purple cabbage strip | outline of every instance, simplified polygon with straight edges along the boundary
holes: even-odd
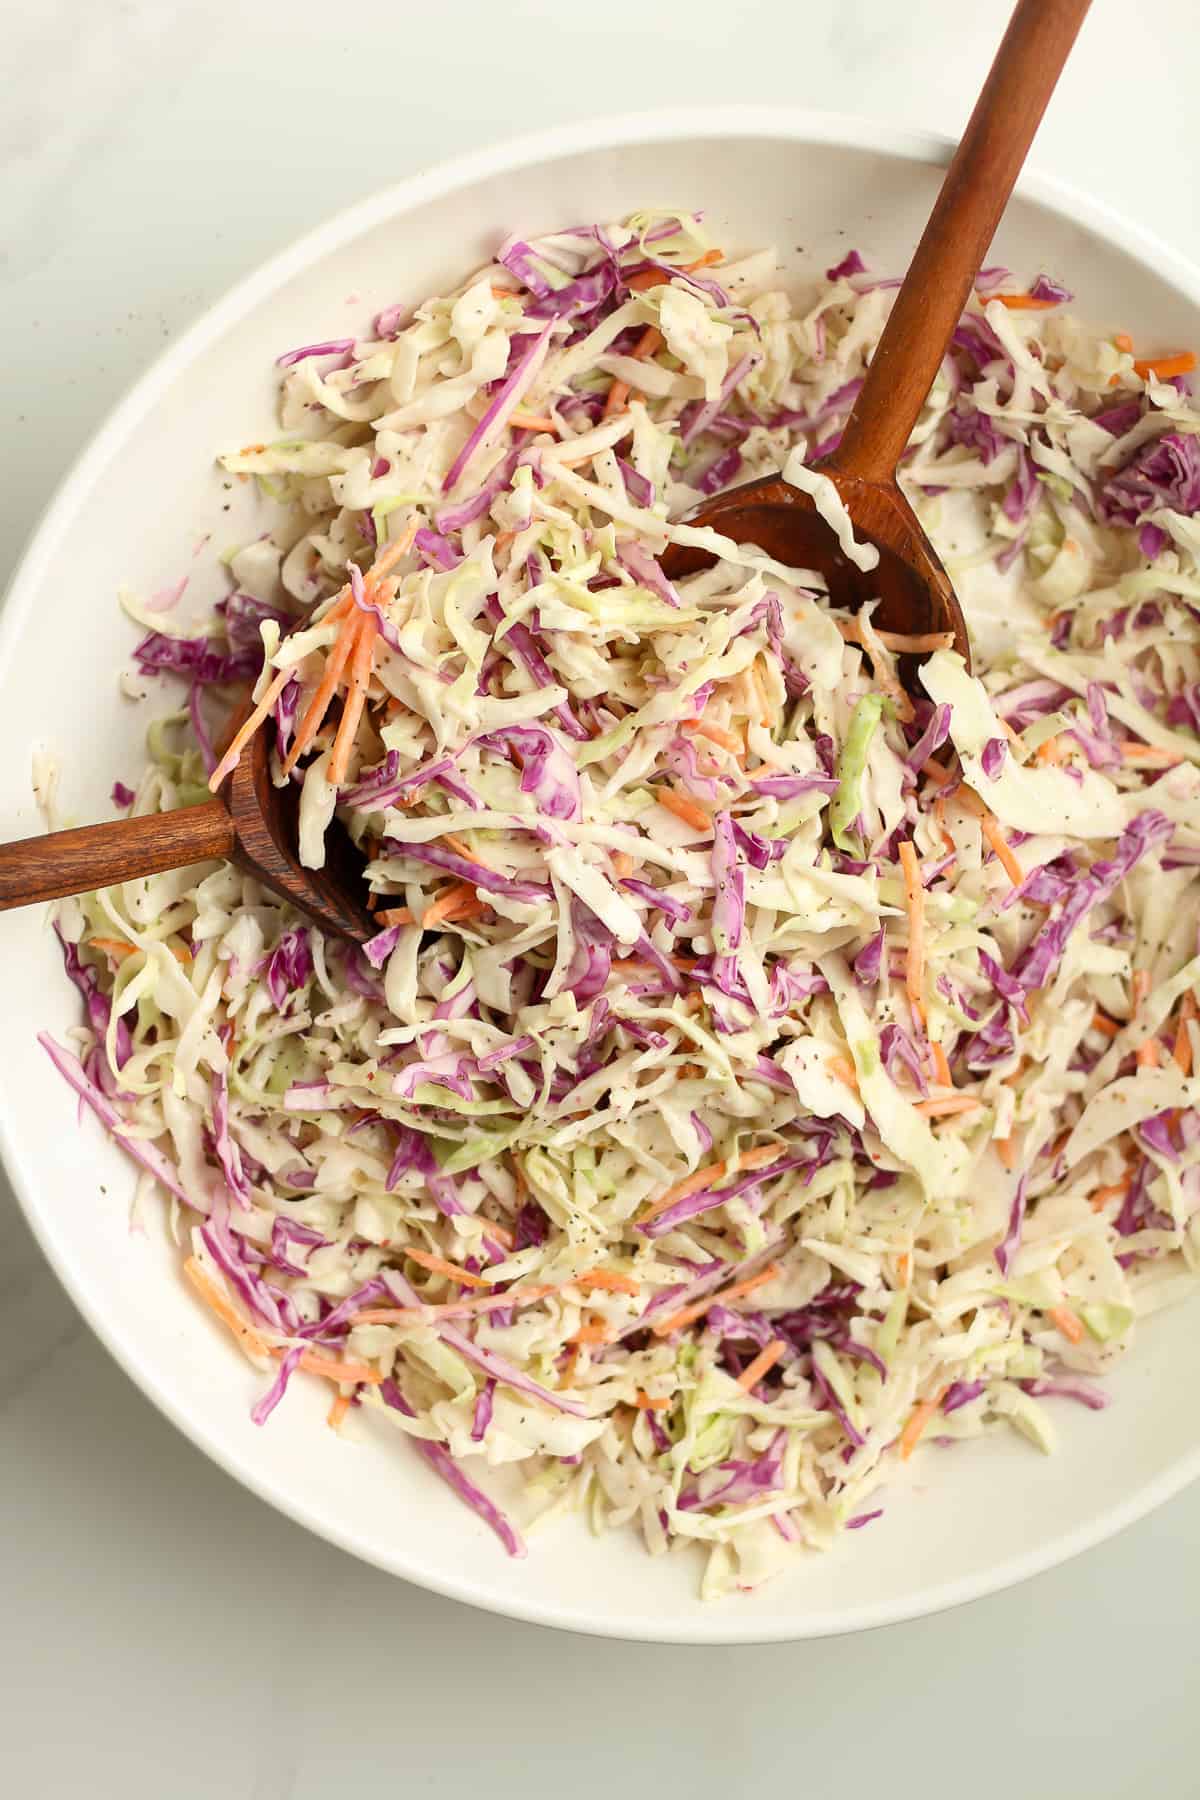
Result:
[[[1200,441],[1194,435],[1168,432],[1140,448],[1127,465],[1102,484],[1097,497],[1100,517],[1109,524],[1135,525],[1144,513],[1163,506],[1189,516],[1200,510]]]
[[[344,354],[353,350],[355,341],[352,337],[319,342],[299,347],[276,358],[277,366],[284,367],[291,367],[308,358],[319,356]]]
[[[527,1553],[521,1536],[505,1515],[464,1473],[456,1460],[445,1446],[416,1438],[410,1438],[413,1447],[470,1508],[477,1513],[499,1538],[510,1555],[522,1559]],[[416,1417],[393,1378],[387,1378],[380,1385],[380,1397],[386,1405],[410,1418]]]
[[[976,1380],[970,1382],[956,1381],[950,1385],[943,1398],[941,1411],[945,1414],[949,1414],[971,1403],[984,1393],[987,1383]]]
[[[1073,881],[1058,913],[1045,923],[1028,947],[1019,955],[1010,972],[1024,989],[1030,990],[1044,987],[1058,965],[1070,934],[1093,907],[1107,899],[1140,859],[1172,833],[1171,822],[1158,811],[1149,810],[1138,815],[1122,833],[1112,858],[1094,863],[1088,873]]]
[[[451,465],[442,483],[442,492],[447,495],[453,490],[465,468],[475,453],[489,438],[490,432],[500,429],[538,373],[553,326],[552,319],[534,339],[530,347],[503,382]],[[439,517],[439,526],[444,527]]]
[[[283,1398],[292,1376],[305,1352],[302,1346],[294,1346],[285,1353],[274,1381],[251,1410],[250,1416],[254,1425],[263,1426],[275,1408]]]
[[[1016,1185],[1011,1204],[1006,1234],[995,1251],[996,1261],[1002,1274],[1007,1277],[1012,1259],[1019,1245],[1025,1216],[1028,1176],[1027,1172],[1022,1174]]]
[[[69,1051],[60,1046],[45,1032],[39,1032],[38,1040],[56,1068],[81,1099],[90,1107],[117,1142],[135,1161],[185,1204],[199,1209],[182,1185],[178,1172],[168,1158],[152,1144],[143,1138],[124,1135],[122,1119],[116,1108],[87,1075],[78,1059]]]
[[[477,1396],[473,1417],[471,1436],[473,1442],[482,1442],[493,1414],[496,1383],[494,1377],[488,1377]]]

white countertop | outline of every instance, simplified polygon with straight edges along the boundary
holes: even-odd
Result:
[[[669,1790],[728,1800],[783,1781],[819,1795],[849,1777],[857,1791],[987,1800],[1013,1790],[1105,1800],[1195,1792],[1200,1728],[1190,1677],[1200,1532],[1200,1489],[1065,1568],[954,1614],[853,1639],[780,1648],[684,1651],[576,1639],[474,1613],[377,1574],[276,1516],[209,1462],[156,1413],[95,1343],[50,1274],[5,1188],[0,1211],[0,1792],[46,1800],[79,1793],[150,1800],[324,1800],[384,1777],[390,1790],[506,1796],[564,1788],[577,1800]],[[231,0],[43,0],[8,15],[0,83],[0,322],[5,353],[0,579],[78,446],[158,348],[255,263],[348,201],[446,155],[540,123],[680,99],[803,103],[949,131],[960,128],[1008,10],[997,0],[606,0],[595,8],[545,0],[407,0],[263,0],[236,10]],[[1200,259],[1200,191],[1189,141],[1200,74],[1200,41],[1190,0],[1159,0],[1140,9],[1098,0],[1037,145],[1034,162],[1104,197]]]

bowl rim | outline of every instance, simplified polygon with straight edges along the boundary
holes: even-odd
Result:
[[[736,137],[838,147],[943,166],[956,147],[954,139],[841,113],[798,108],[733,105],[716,108],[689,106],[588,119],[499,140],[411,175],[339,210],[240,279],[159,353],[102,421],[53,491],[31,529],[0,604],[0,672],[13,653],[54,549],[93,482],[181,371],[248,312],[315,262],[357,236],[412,209],[485,179],[574,155],[643,143]],[[176,1401],[165,1378],[145,1361],[126,1329],[91,1293],[86,1268],[74,1266],[69,1246],[42,1215],[35,1169],[23,1162],[0,1095],[0,1157],[38,1246],[94,1334],[152,1404],[215,1463],[269,1505],[321,1538],[374,1566],[452,1600],[528,1623],[618,1640],[710,1646],[778,1642],[842,1635],[929,1616],[1012,1586],[1094,1547],[1165,1502],[1200,1476],[1200,1444],[1120,1500],[1038,1546],[968,1576],[930,1584],[908,1600],[860,1604],[837,1616],[762,1619],[726,1610],[673,1622],[644,1615],[603,1619],[579,1607],[481,1595],[452,1573],[424,1567],[404,1553],[383,1553],[354,1533],[318,1518],[303,1498],[256,1471]],[[1059,177],[1026,170],[1015,191],[1146,263],[1200,309],[1200,269],[1153,233]]]

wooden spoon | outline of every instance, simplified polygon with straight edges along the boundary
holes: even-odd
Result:
[[[914,638],[948,633],[970,667],[970,646],[966,622],[945,569],[897,485],[896,471],[1053,90],[1091,0],[1019,0],[888,319],[837,449],[818,466],[834,485],[858,536],[879,550],[879,567],[866,574],[845,556],[811,498],[776,476],[762,479],[720,493],[689,516],[688,524],[712,527],[734,541],[752,543],[788,567],[818,570],[825,578],[834,604],[854,609],[878,597],[877,626]],[[714,555],[690,546],[670,546],[660,561],[672,580],[713,564]],[[911,687],[917,663],[905,657],[900,674]]]
[[[879,548],[880,567],[865,575],[843,555],[809,497],[774,477],[719,494],[694,517],[739,541],[751,541],[788,566],[822,571],[836,603],[856,608],[879,595],[879,625],[911,636],[950,631],[960,652],[969,659],[967,628],[948,577],[895,482],[897,466],[1090,0],[1020,0],[894,305],[837,452],[821,466],[837,488],[859,536]],[[364,904],[361,860],[343,831],[331,826],[324,870],[304,869],[297,858],[297,788],[272,784],[266,731],[259,731],[217,798],[193,807],[61,832],[0,846],[0,910],[83,892],[207,859],[229,858],[328,931],[361,944],[377,929]],[[705,552],[675,546],[662,561],[669,578],[684,575],[715,560]]]
[[[380,929],[366,908],[362,856],[336,821],[326,833],[326,866],[319,871],[302,867],[297,857],[299,788],[293,782],[278,788],[271,782],[267,733],[258,731],[218,795],[209,801],[169,812],[93,825],[0,845],[0,910],[67,896],[210,859],[228,859],[286,899],[326,931],[361,944]]]

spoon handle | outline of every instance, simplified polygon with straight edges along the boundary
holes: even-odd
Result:
[[[845,475],[876,482],[890,482],[924,403],[1049,100],[1089,6],[1091,0],[1019,0],[892,309],[839,446],[824,465]]]
[[[236,831],[224,802],[215,799],[165,814],[151,814],[59,832],[0,845],[0,910],[71,895],[206,860],[229,857],[236,847]]]

